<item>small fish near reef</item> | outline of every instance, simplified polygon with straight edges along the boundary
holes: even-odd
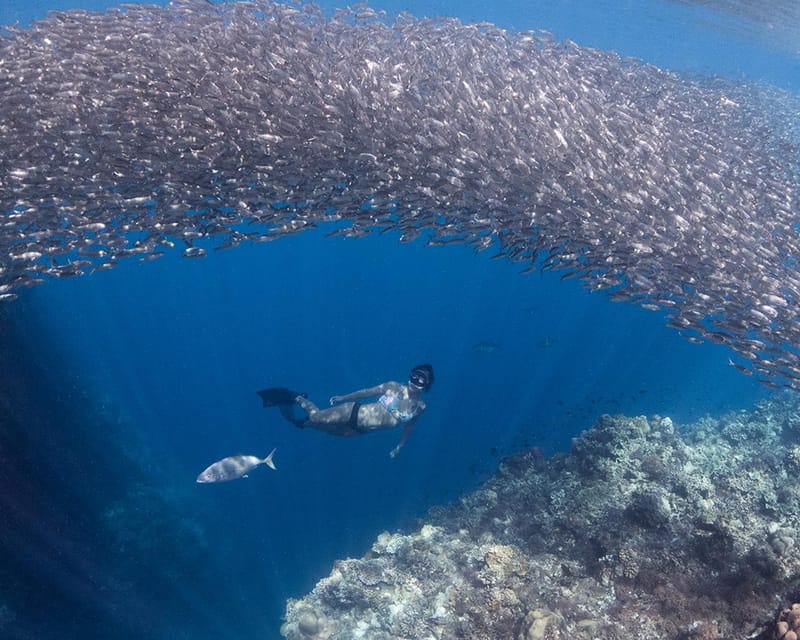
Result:
[[[196,481],[199,483],[210,483],[225,482],[243,477],[247,477],[248,473],[259,465],[264,464],[275,470],[276,468],[272,459],[276,449],[273,449],[271,453],[264,459],[250,455],[238,455],[227,457],[216,462],[211,465],[199,474]]]

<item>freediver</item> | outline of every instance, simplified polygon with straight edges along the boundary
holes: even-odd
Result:
[[[265,389],[257,392],[262,399],[264,407],[278,407],[283,417],[299,428],[313,428],[332,435],[348,437],[396,427],[403,423],[403,431],[397,445],[390,453],[390,457],[395,457],[408,438],[416,421],[427,407],[421,396],[430,389],[434,380],[433,367],[427,363],[412,368],[407,385],[391,381],[343,395],[330,397],[331,408],[320,409],[303,394],[281,387]],[[293,412],[296,404],[307,413],[304,417],[297,418]],[[377,401],[363,404],[357,401],[378,396]]]

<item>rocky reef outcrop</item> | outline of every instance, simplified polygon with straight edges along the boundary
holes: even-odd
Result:
[[[573,441],[571,452],[547,459],[535,448],[502,461],[497,475],[480,488],[449,507],[434,509],[415,533],[382,533],[364,558],[343,560],[302,599],[288,601],[282,634],[290,640],[508,639],[523,640],[655,638],[685,640],[774,638],[793,631],[795,620],[788,605],[800,595],[800,550],[796,525],[800,506],[800,400],[792,395],[763,402],[753,411],[705,419],[679,430],[668,417],[604,417]]]

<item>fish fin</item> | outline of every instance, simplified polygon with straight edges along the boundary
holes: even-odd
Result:
[[[276,470],[276,467],[272,460],[274,454],[276,450],[276,448],[275,447],[270,453],[263,461],[263,463],[270,467],[271,469]]]

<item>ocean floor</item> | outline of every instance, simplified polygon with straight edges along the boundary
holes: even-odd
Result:
[[[573,440],[571,452],[547,458],[535,448],[504,460],[492,480],[451,506],[434,509],[412,534],[382,533],[364,558],[340,560],[306,597],[288,602],[282,633],[291,640],[354,639],[616,639],[654,638],[683,640],[797,638],[794,628],[800,625],[800,608],[789,606],[800,597],[800,557],[796,524],[800,507],[800,398],[793,394],[766,401],[750,412],[743,411],[682,426],[665,417],[602,416],[595,425]]]

